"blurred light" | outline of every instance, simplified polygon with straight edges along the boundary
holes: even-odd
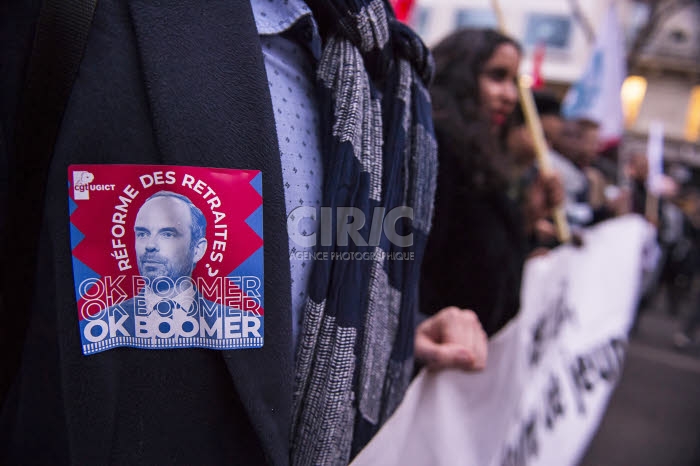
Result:
[[[636,120],[646,92],[647,84],[646,79],[640,76],[629,76],[624,80],[621,90],[621,97],[625,122],[625,127],[629,129],[633,126]]]
[[[685,139],[690,142],[697,142],[700,138],[700,85],[692,87],[687,112],[685,131]]]

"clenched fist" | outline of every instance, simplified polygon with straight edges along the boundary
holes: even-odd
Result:
[[[431,370],[450,368],[457,368],[469,371],[483,369],[486,364],[488,350],[487,345],[487,336],[474,312],[454,307],[447,307],[423,322],[416,328],[415,345],[415,354],[417,359],[422,362]]]

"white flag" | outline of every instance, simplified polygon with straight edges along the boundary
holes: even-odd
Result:
[[[600,126],[600,136],[602,144],[609,144],[617,141],[622,137],[624,122],[620,92],[626,73],[624,45],[624,39],[616,13],[614,2],[611,2],[604,24],[598,35],[592,55],[582,77],[572,85],[564,100],[562,111],[565,117],[571,119],[578,119],[583,118],[597,122]]]
[[[662,193],[664,181],[663,172],[663,158],[664,134],[663,121],[655,120],[650,123],[647,145],[648,171],[647,184],[647,188],[653,195],[658,196]]]

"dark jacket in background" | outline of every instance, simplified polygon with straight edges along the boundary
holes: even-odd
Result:
[[[420,293],[421,312],[430,315],[449,305],[471,309],[477,314],[487,334],[492,335],[505,325],[518,311],[520,304],[520,287],[523,267],[527,250],[527,244],[519,202],[509,198],[505,190],[486,192],[475,189],[461,168],[458,158],[469,154],[453,154],[437,127],[438,140],[439,170],[434,220],[423,263]]]

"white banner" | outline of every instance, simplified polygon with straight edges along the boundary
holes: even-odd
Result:
[[[353,462],[354,466],[375,465],[460,465],[475,466],[574,465],[579,461],[599,423],[613,388],[621,373],[627,338],[638,296],[644,246],[654,238],[650,226],[638,216],[628,216],[603,223],[585,233],[583,247],[564,246],[525,264],[521,313],[490,341],[487,369],[477,374],[458,371],[421,372],[411,385],[404,400],[396,412]]]

